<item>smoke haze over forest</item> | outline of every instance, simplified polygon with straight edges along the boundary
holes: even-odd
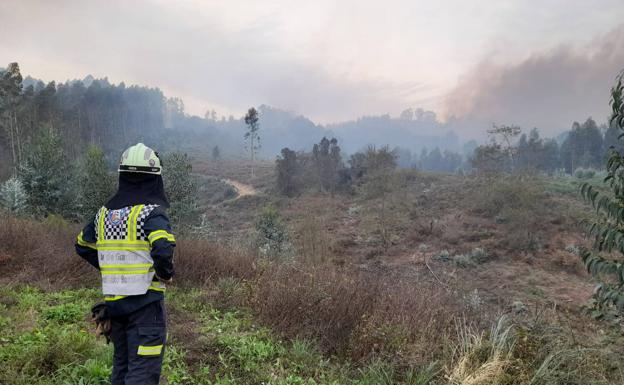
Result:
[[[19,60],[23,73],[48,81],[80,78],[90,74],[97,78],[108,77],[111,81],[160,87],[167,95],[183,99],[187,113],[203,116],[205,110],[216,110],[220,115],[240,117],[248,106],[264,104],[301,114],[323,124],[352,120],[361,116],[398,115],[405,109],[414,107],[437,112],[438,119],[452,121],[435,134],[443,135],[451,129],[464,138],[479,137],[491,123],[518,124],[527,129],[537,127],[551,137],[570,127],[572,121],[592,117],[603,123],[608,112],[607,91],[624,58],[624,9],[618,0],[602,0],[599,6],[582,1],[522,1],[466,3],[462,1],[422,2],[396,0],[382,3],[345,1],[245,3],[241,1],[181,2],[147,1],[143,2],[19,1],[8,0],[0,4],[0,64]]]

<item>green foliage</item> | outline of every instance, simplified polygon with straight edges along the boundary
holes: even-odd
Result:
[[[262,256],[270,258],[283,258],[291,256],[292,249],[287,228],[281,218],[277,209],[271,205],[266,205],[256,220],[255,227],[257,235],[256,243],[259,251]]]
[[[20,179],[16,177],[12,177],[0,185],[0,206],[15,216],[26,212],[28,208],[28,195]]]
[[[516,169],[535,170],[542,170],[552,172],[558,167],[559,157],[559,147],[555,139],[550,139],[545,140],[540,137],[538,129],[535,128],[530,131],[528,138],[526,134],[522,134],[518,142],[516,151],[515,164]]]
[[[251,160],[251,177],[254,177],[254,165],[256,154],[260,148],[260,137],[259,132],[260,128],[259,119],[259,114],[257,110],[252,107],[248,111],[244,118],[245,123],[247,126],[247,130],[244,135],[245,145],[246,149],[249,151]]]
[[[293,151],[288,148],[283,148],[275,163],[277,190],[283,195],[292,197],[306,188],[313,188],[319,192],[328,192],[332,194],[349,185],[351,178],[349,174],[349,170],[345,169],[342,159],[340,147],[336,138],[328,139],[324,136],[319,143],[315,143],[310,153]]]
[[[95,213],[115,191],[115,182],[113,176],[109,173],[103,151],[95,146],[90,146],[87,151],[80,165],[78,181],[78,186],[80,190],[79,199],[81,213],[84,219],[92,217]]]
[[[453,152],[447,149],[442,151],[437,147],[429,153],[426,148],[422,148],[420,155],[416,164],[409,164],[407,167],[417,166],[418,169],[423,170],[437,172],[464,172],[461,168],[463,162],[463,158],[461,154]],[[397,154],[397,163],[406,169],[406,167],[401,157],[404,153],[402,149],[394,148],[393,153]]]
[[[18,115],[20,100],[20,95],[22,91],[22,77],[18,63],[10,63],[6,71],[0,71],[0,126],[6,134],[10,141],[9,146],[12,157],[13,166],[17,165],[21,159],[23,144],[24,146],[22,135],[20,135],[20,126],[18,120]]]
[[[560,151],[561,163],[566,170],[571,173],[578,167],[588,168],[601,166],[604,156],[603,137],[599,127],[593,119],[589,118],[583,123],[574,122],[572,128],[564,142],[562,143]]]
[[[76,192],[73,167],[67,162],[62,145],[61,138],[54,129],[42,130],[37,142],[29,148],[24,161],[20,168],[20,178],[28,195],[28,203],[36,215],[45,215],[53,213],[69,216],[75,216],[74,208]]]
[[[85,318],[86,310],[81,304],[73,303],[68,303],[50,307],[44,310],[42,315],[44,319],[48,321],[52,321],[56,322],[60,324],[71,324],[79,322]]]
[[[365,151],[355,153],[350,157],[349,161],[352,176],[356,179],[362,178],[367,174],[373,174],[386,173],[396,168],[396,155],[386,146],[378,149],[373,146],[368,146]]]
[[[484,249],[480,248],[475,248],[468,253],[455,255],[449,258],[457,267],[461,267],[463,268],[467,267],[474,266],[487,262],[490,258]]]
[[[588,169],[582,168],[577,168],[574,172],[574,176],[579,179],[592,179],[596,174],[596,170],[589,168]]]
[[[319,143],[314,145],[312,151],[312,165],[314,178],[320,191],[325,191],[334,192],[338,184],[338,173],[343,167],[340,151],[341,151],[337,139],[333,138],[331,140],[323,137]]]
[[[624,313],[624,262],[621,257],[624,252],[624,231],[622,225],[624,221],[624,157],[616,150],[612,149],[606,164],[607,175],[605,179],[611,189],[610,193],[602,193],[594,186],[586,183],[581,186],[581,193],[585,200],[591,203],[599,216],[598,220],[592,223],[586,223],[588,235],[594,239],[593,251],[584,249],[579,253],[588,271],[601,282],[595,291],[592,307],[592,315],[597,318],[605,317],[612,319],[621,317]],[[611,122],[616,124],[620,130],[624,130],[624,105],[621,100],[624,87],[622,80],[624,73],[621,73],[613,89],[611,104],[613,113]],[[619,254],[617,259],[611,258],[615,254]],[[605,257],[602,253],[608,253],[610,257]]]
[[[393,379],[394,375],[394,368],[389,364],[385,362],[381,361],[375,361],[363,369],[360,369],[360,378],[354,384],[361,385],[393,385],[394,383]]]
[[[198,182],[195,176],[192,175],[192,165],[187,155],[179,152],[175,152],[167,154],[163,158],[163,176],[166,192],[171,206],[168,212],[173,222],[178,225],[191,225],[197,222],[199,215],[197,200]]]
[[[281,151],[281,156],[276,159],[277,189],[282,195],[291,196],[295,195],[300,188],[300,168],[297,159],[297,154],[288,148],[283,148]]]

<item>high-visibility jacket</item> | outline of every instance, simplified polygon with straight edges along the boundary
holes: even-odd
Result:
[[[107,301],[117,301],[130,296],[137,296],[145,294],[149,291],[164,292],[165,286],[159,279],[168,280],[173,274],[172,260],[176,237],[171,233],[168,219],[161,208],[156,205],[136,205],[113,210],[102,206],[93,221],[87,225],[77,237],[76,248],[80,255],[100,270],[102,281],[102,290]]]

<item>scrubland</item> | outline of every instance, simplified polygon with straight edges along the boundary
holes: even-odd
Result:
[[[246,164],[199,162],[194,171],[209,177],[203,194],[223,194],[222,200],[204,196],[200,207],[204,214],[202,225],[178,236],[175,284],[168,290],[169,342],[162,379],[171,384],[624,384],[621,326],[592,319],[583,308],[594,287],[578,258],[578,247],[588,243],[577,223],[594,214],[578,197],[579,178],[529,174],[488,176],[436,174],[400,170],[384,176],[381,195],[373,180],[355,186],[349,191],[333,194],[305,191],[289,199],[272,193],[272,165],[260,166],[255,180],[248,181]],[[73,241],[81,226],[51,215],[43,221],[2,215],[0,222],[0,384],[106,384],[111,364],[111,347],[94,337],[86,313],[98,299],[98,275],[73,253]],[[258,218],[268,205],[286,233],[279,253],[263,254],[255,244]],[[234,179],[252,185],[257,193],[236,199],[219,180]]]

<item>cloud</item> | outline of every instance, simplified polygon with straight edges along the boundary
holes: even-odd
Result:
[[[445,114],[469,125],[486,128],[494,122],[501,124],[517,124],[526,129],[537,127],[550,134],[555,134],[571,126],[572,121],[581,120],[591,116],[600,122],[606,122],[609,112],[609,92],[617,75],[624,67],[624,24],[587,45],[579,47],[561,46],[546,52],[534,54],[517,64],[505,65],[497,64],[491,56],[485,59],[459,81],[457,86],[449,93],[445,105]]]

